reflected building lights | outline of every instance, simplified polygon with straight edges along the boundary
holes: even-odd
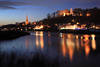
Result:
[[[36,47],[40,46],[39,45],[39,43],[38,32],[36,32]]]
[[[95,50],[96,50],[96,46],[95,35],[91,35],[92,39],[92,49]]]
[[[88,57],[90,53],[90,48],[91,50],[90,44],[93,44],[92,45],[92,49],[95,50],[96,50],[96,44],[95,39],[95,35],[91,35],[92,39],[92,42],[91,40],[92,43],[90,43],[90,35],[80,35],[82,36],[70,34],[61,33],[60,35],[61,39],[62,49],[62,53],[65,58],[68,53],[70,61],[74,60],[73,59],[73,56],[76,49],[78,50],[76,51],[79,51],[84,50],[85,52],[85,56]],[[76,47],[75,48],[75,46],[76,46]]]
[[[80,36],[76,35],[76,45],[78,51],[79,49],[79,37]]]
[[[44,41],[43,36],[43,32],[40,32],[41,36],[40,37],[40,43],[42,50],[44,47]]]
[[[90,46],[87,44],[85,44],[85,55],[88,56],[90,52]]]
[[[90,40],[89,39],[90,35],[84,35],[84,40],[85,44],[84,42],[85,50],[85,55],[88,56],[90,52],[90,45],[89,44]]]
[[[43,36],[43,32],[36,32],[36,46],[38,49],[40,45],[41,49],[45,48],[44,47],[44,41]]]
[[[25,45],[28,50],[29,44],[29,43],[28,39],[25,39]]]
[[[59,36],[62,36],[61,40],[62,38],[61,42],[62,44],[62,53],[65,58],[66,54],[70,55],[69,56],[70,61],[72,61],[74,53],[75,44],[74,39],[74,35],[70,34],[65,34],[61,33],[63,34]]]
[[[62,43],[61,41],[62,45],[62,51],[64,58],[66,55],[66,47],[65,38],[62,38]]]
[[[69,34],[68,33],[67,43],[69,55],[70,61],[72,61],[73,57],[75,44],[73,40],[74,40],[73,35]]]
[[[81,47],[83,47],[83,36],[81,36]]]

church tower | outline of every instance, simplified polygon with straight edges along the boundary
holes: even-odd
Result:
[[[26,16],[26,25],[29,24],[28,21],[28,16]]]
[[[70,12],[70,14],[73,15],[73,11],[71,7]]]

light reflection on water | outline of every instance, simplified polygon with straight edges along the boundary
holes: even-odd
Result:
[[[86,56],[84,57],[89,57],[89,55],[91,51],[91,50],[95,51],[97,47],[96,46],[96,42],[95,37],[97,36],[93,34],[89,35],[85,34],[87,35],[80,35],[70,34],[62,33],[46,32],[39,31],[35,32],[32,32],[32,35],[30,35],[18,38],[18,39],[7,41],[0,42],[0,52],[3,52],[1,53],[5,52],[9,54],[9,53],[14,52],[17,54],[21,53],[19,54],[29,55],[29,58],[31,53],[35,54],[37,52],[43,53],[45,56],[46,57],[49,59],[53,58],[51,59],[53,59],[57,57],[58,56],[59,56],[58,59],[60,59],[64,57],[65,58],[69,58],[70,61],[72,61],[76,58],[74,57],[78,55],[77,54],[81,56],[80,54],[82,54]]]
[[[62,52],[63,56],[66,57],[66,55],[70,55],[69,56],[70,61],[72,61],[74,53],[77,51],[81,51],[81,49],[84,49],[82,51],[85,51],[85,56],[88,56],[90,52],[90,48],[92,45],[92,50],[96,50],[96,43],[95,39],[96,35],[92,34],[93,35],[78,35],[68,34],[62,33],[59,35],[63,38],[61,38]],[[90,42],[91,42],[91,43],[90,44]]]

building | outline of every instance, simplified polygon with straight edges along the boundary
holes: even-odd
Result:
[[[61,10],[57,11],[56,15],[59,16],[66,16],[73,15],[73,12],[72,7],[70,10],[66,9],[65,10]]]
[[[25,22],[26,25],[29,24],[28,20],[28,16],[26,16],[26,24]]]

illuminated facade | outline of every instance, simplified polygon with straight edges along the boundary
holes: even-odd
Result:
[[[69,24],[65,25],[60,26],[60,29],[80,29],[80,27],[76,24],[72,25]]]
[[[68,9],[62,10],[57,11],[57,16],[65,16],[68,15],[66,16],[73,15],[73,11],[71,7],[70,12]]]

